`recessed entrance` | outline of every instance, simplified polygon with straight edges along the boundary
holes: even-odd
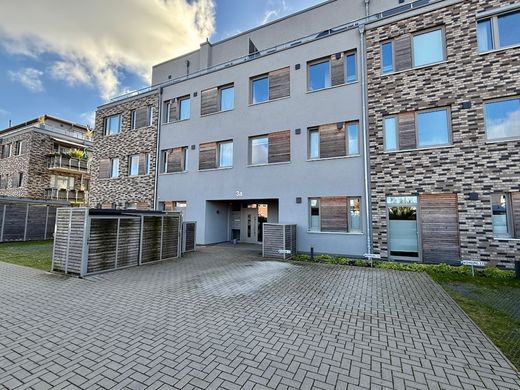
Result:
[[[253,243],[258,243],[263,241],[263,223],[268,221],[269,204],[251,203],[242,208],[241,217],[242,225],[240,239],[242,242]]]

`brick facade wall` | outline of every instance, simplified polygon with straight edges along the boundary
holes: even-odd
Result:
[[[1,145],[11,143],[12,146],[11,157],[0,159],[0,174],[2,178],[6,175],[9,175],[8,184],[7,189],[0,189],[0,196],[19,197],[29,197],[30,189],[28,185],[28,176],[30,155],[28,146],[31,140],[31,133],[24,133],[4,140]],[[21,141],[25,143],[23,153],[17,156],[14,156],[14,143],[17,141]],[[19,171],[23,173],[22,186],[20,187],[16,187],[17,183],[16,183]]]
[[[93,153],[94,157],[91,166],[90,208],[100,206],[107,207],[115,203],[118,208],[124,208],[127,202],[136,202],[139,208],[151,209],[153,207],[156,160],[157,127],[159,110],[157,92],[136,99],[126,100],[122,103],[99,108],[96,114],[96,129],[94,139]],[[150,153],[150,174],[133,177],[128,177],[128,156],[141,153]],[[150,105],[154,107],[152,126],[131,130],[131,111]],[[99,179],[99,163],[101,159],[119,158],[119,178]],[[120,134],[104,136],[104,117],[121,114],[122,118]]]
[[[491,193],[501,191],[520,191],[520,140],[494,143],[486,143],[483,102],[488,99],[518,96],[520,92],[520,47],[512,48],[484,54],[478,52],[476,30],[476,13],[510,4],[516,1],[485,0],[468,0],[447,7],[367,30],[367,52],[370,148],[374,251],[388,257],[388,236],[386,196],[432,193],[457,193],[458,202],[461,255],[462,259],[477,259],[499,263],[520,259],[520,240],[498,240],[493,238]],[[383,117],[387,115],[445,106],[451,109],[453,145],[442,148],[385,153],[383,141]],[[405,34],[416,32],[438,26],[445,26],[447,62],[418,69],[413,69],[394,74],[381,75],[380,42]],[[479,194],[479,200],[469,200],[468,195],[471,191]],[[461,103],[470,100],[473,106],[469,109],[462,109]]]

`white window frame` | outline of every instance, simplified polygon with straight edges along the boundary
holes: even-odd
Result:
[[[128,176],[131,177],[139,176],[140,154],[135,154],[133,155],[129,155],[128,158]],[[135,158],[137,161],[137,170],[135,174],[132,174],[132,168],[134,160]]]
[[[250,81],[250,104],[253,105],[269,102],[271,100],[269,94],[269,87],[270,83],[269,82],[269,75],[270,74],[267,73],[260,75],[251,78]],[[255,81],[263,80],[264,79],[268,80],[267,81],[267,99],[263,101],[254,103],[254,92],[253,85]]]
[[[447,59],[447,52],[446,45],[445,28],[442,26],[437,27],[416,32],[411,35],[411,49],[412,65],[412,69],[420,68],[425,67],[431,66],[445,62]],[[415,37],[435,32],[437,31],[441,31],[442,54],[442,58],[441,60],[425,64],[417,65],[415,64],[415,60],[414,39]],[[395,51],[394,53],[393,53],[395,58]],[[395,62],[394,65],[395,68]]]
[[[217,154],[216,158],[217,158],[216,164],[217,168],[232,168],[234,164],[234,149],[233,140],[228,140],[224,141],[221,141],[217,143]],[[221,146],[225,144],[231,144],[232,148],[232,150],[231,165],[222,165],[220,164],[221,158]]]
[[[120,114],[114,114],[116,115],[111,115],[104,118],[104,134],[105,136],[116,135],[120,133],[121,133],[122,119],[122,115]],[[117,131],[117,132],[112,133],[109,129],[108,124],[110,123],[110,119],[115,117],[119,117],[119,127]]]
[[[235,88],[234,83],[231,83],[218,87],[218,102],[219,112],[224,112],[231,111],[235,109]],[[233,105],[231,108],[227,109],[222,109],[222,92],[228,89],[232,89],[233,91]]]
[[[263,134],[265,135],[260,135],[249,137],[249,157],[248,162],[250,166],[265,165],[269,164],[269,139],[268,134]],[[254,139],[263,139],[264,137],[267,141],[267,158],[266,162],[262,163],[255,163],[255,165],[252,161],[252,152],[253,146],[252,144]]]
[[[179,118],[178,121],[180,121],[189,120],[191,117],[191,97],[190,95],[187,95],[177,98],[178,118]],[[182,102],[188,100],[190,105],[190,114],[187,118],[183,119],[181,119],[182,113]]]
[[[110,160],[110,178],[116,178],[120,177],[120,162],[119,158],[113,158],[111,159]],[[116,175],[114,175],[114,165],[117,165],[117,170]]]
[[[520,12],[520,8],[518,4],[514,4],[515,8],[511,9],[507,9],[499,10],[494,14],[485,16],[477,16],[476,24],[476,28],[478,28],[478,24],[485,21],[489,20],[491,23],[492,47],[491,49],[480,51],[479,47],[478,38],[477,34],[477,51],[480,53],[488,53],[494,51],[508,49],[520,46],[520,43],[514,44],[507,46],[500,46],[500,36],[498,19],[503,16]]]

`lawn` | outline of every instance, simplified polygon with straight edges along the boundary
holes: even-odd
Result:
[[[51,269],[52,256],[53,240],[49,241],[18,242],[14,243],[0,243],[0,261],[19,265],[26,266],[48,271]]]

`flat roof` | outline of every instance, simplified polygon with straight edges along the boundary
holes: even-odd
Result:
[[[15,130],[33,125],[39,123],[42,117],[45,120],[50,120],[62,123],[63,124],[86,131],[88,131],[91,129],[89,127],[56,117],[45,114],[37,118],[32,119],[28,121],[20,123],[4,129],[0,130],[0,134],[6,133]]]

